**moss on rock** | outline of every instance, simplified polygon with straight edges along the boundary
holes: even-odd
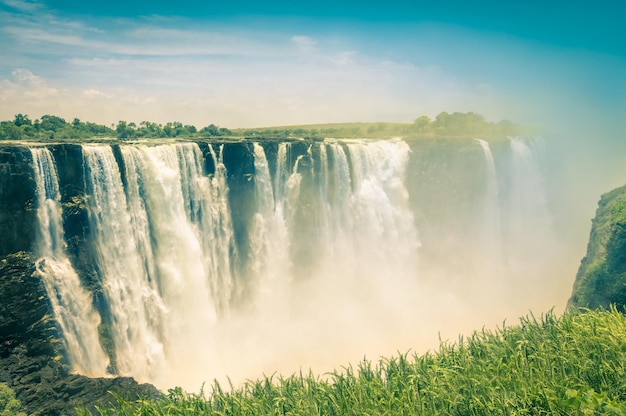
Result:
[[[586,255],[583,259],[577,274],[569,304],[576,307],[587,307],[591,308],[604,307],[614,304],[621,308],[626,307],[626,186],[616,189],[602,196],[595,217],[592,222],[592,227]]]

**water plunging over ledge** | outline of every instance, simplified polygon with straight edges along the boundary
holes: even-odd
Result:
[[[483,324],[491,311],[509,308],[516,314],[526,313],[528,305],[515,309],[511,300],[537,282],[526,277],[529,269],[541,276],[541,264],[533,257],[552,244],[550,219],[538,152],[533,141],[514,139],[492,146],[485,140],[469,140],[456,147],[419,146],[400,140],[369,140],[213,143],[177,142],[80,145],[83,204],[86,218],[84,241],[68,255],[64,241],[61,193],[54,152],[39,146],[32,148],[34,174],[37,181],[40,267],[67,348],[68,360],[77,372],[97,376],[112,372],[165,388],[177,385],[196,391],[203,382],[228,375],[236,381],[277,370],[289,373],[312,366],[326,370],[372,354],[392,354],[400,348],[433,348],[437,333],[445,327],[456,333]],[[70,260],[80,255],[92,259],[89,270],[75,269]],[[86,285],[85,275],[96,276]]]

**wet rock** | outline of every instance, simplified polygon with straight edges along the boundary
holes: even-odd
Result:
[[[0,291],[2,298],[0,305],[0,382],[6,382],[15,392],[17,397],[22,403],[22,410],[31,415],[73,415],[76,407],[85,407],[93,409],[94,405],[103,405],[115,402],[115,396],[110,393],[135,401],[139,397],[156,397],[159,393],[155,387],[146,384],[141,385],[131,378],[93,378],[72,374],[64,358],[63,342],[58,331],[43,283],[35,271],[35,260],[31,253],[25,252],[18,252],[0,259]]]
[[[35,238],[36,228],[36,209],[34,209],[35,191],[35,184],[31,166],[32,158],[27,147],[17,146],[1,146],[0,151],[0,257],[19,251],[29,251]]]

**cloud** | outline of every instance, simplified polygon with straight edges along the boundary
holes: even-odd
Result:
[[[8,26],[3,29],[3,31],[13,36],[23,42],[30,42],[53,43],[71,46],[94,46],[92,45],[86,45],[81,37],[74,35],[55,33],[39,28],[33,28],[12,26]]]
[[[108,93],[103,92],[95,89],[88,89],[83,91],[82,95],[85,97],[90,98],[113,98],[113,95]]]
[[[36,1],[12,0],[2,0],[0,3],[22,12],[26,12],[31,13],[39,11],[44,7],[40,2]]]
[[[301,35],[296,35],[291,37],[291,42],[300,50],[304,52],[310,52],[315,50],[317,43],[312,37]]]
[[[337,54],[331,57],[330,60],[335,64],[341,66],[345,66],[354,63],[354,58],[359,54],[355,51],[345,51]]]
[[[20,95],[27,97],[31,97],[39,99],[54,96],[60,93],[58,89],[49,87],[43,79],[35,75],[28,69],[19,68],[12,71],[12,74],[14,81],[4,80],[0,83],[0,91],[2,91],[2,95],[5,100],[10,99],[14,100]]]

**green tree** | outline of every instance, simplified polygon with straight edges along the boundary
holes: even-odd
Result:
[[[115,129],[117,133],[118,138],[123,138],[121,139],[132,137],[135,135],[135,131],[133,127],[136,123],[132,123],[128,124],[126,121],[120,120],[117,125]]]
[[[138,137],[162,137],[163,133],[162,126],[156,123],[148,121],[142,121],[139,125],[135,132]]]
[[[41,130],[47,130],[55,132],[60,130],[66,127],[66,121],[62,118],[56,116],[50,115],[45,115],[41,117],[39,125]]]
[[[200,133],[211,136],[218,136],[219,134],[219,128],[214,124],[210,124],[210,125],[201,129]]]
[[[427,131],[431,122],[430,118],[427,116],[421,116],[415,120],[413,124],[413,130],[420,132]]]
[[[29,119],[28,115],[24,115],[20,113],[20,114],[15,115],[14,124],[19,127],[23,125],[32,125],[32,121]]]
[[[21,129],[13,123],[9,122],[3,122],[0,126],[0,135],[3,139],[14,140],[18,140],[22,138],[23,133]]]
[[[26,414],[22,412],[19,412],[21,405],[20,401],[16,399],[15,394],[11,388],[5,383],[0,383],[0,416],[26,416]]]

